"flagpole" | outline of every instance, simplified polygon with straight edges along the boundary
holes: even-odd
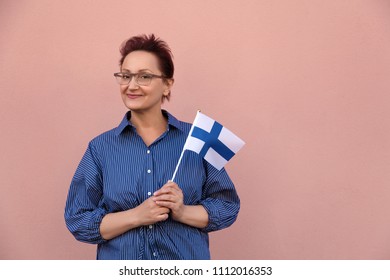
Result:
[[[194,124],[196,123],[196,120],[200,111],[201,110],[198,110],[195,118],[193,122],[190,130],[184,145],[180,156],[171,180],[170,181],[174,182],[174,180],[176,176],[179,166],[181,163],[185,150],[186,145],[189,140],[190,137],[194,128]]]

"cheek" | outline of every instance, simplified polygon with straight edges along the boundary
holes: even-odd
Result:
[[[123,86],[121,85],[119,89],[121,94],[125,94],[127,90],[127,86]]]

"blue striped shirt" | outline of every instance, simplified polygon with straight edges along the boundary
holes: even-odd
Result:
[[[236,220],[241,205],[234,186],[225,170],[219,171],[197,154],[191,151],[185,152],[175,180],[183,192],[185,205],[203,205],[209,216],[208,226],[201,229],[185,225],[170,218],[149,226],[142,226],[128,231],[117,237],[110,240],[103,239],[99,230],[100,224],[105,214],[135,208],[165,184],[172,176],[190,128],[191,124],[180,121],[167,112],[162,112],[168,119],[167,131],[147,147],[129,120],[132,112],[128,111],[119,126],[98,136],[91,141],[75,173],[71,183],[65,208],[65,219],[67,227],[77,240],[98,245],[96,259],[210,259],[208,232],[219,230],[228,227]]]

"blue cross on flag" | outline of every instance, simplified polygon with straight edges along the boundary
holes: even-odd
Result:
[[[198,111],[188,136],[185,143],[171,181],[173,182],[185,150],[190,150],[195,152],[201,156],[218,170],[221,170],[228,161],[244,146],[245,142],[225,127],[213,119]]]

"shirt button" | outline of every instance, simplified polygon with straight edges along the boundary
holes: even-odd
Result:
[[[151,192],[148,192],[149,197],[151,194]]]
[[[153,252],[153,256],[156,257],[157,255],[157,253],[155,252]]]
[[[147,150],[147,154],[150,154],[150,150]]]
[[[149,225],[149,229],[152,229],[153,227],[153,225]]]
[[[151,171],[150,168],[149,170],[148,168],[147,173],[149,173],[150,175]]]

